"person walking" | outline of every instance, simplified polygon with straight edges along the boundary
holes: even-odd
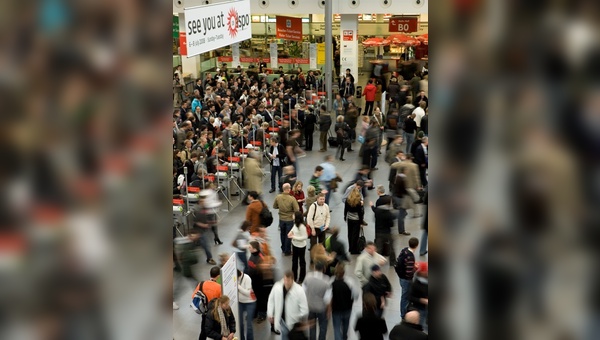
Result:
[[[417,210],[415,203],[419,201],[419,196],[417,191],[422,189],[419,173],[418,165],[413,162],[413,156],[410,154],[405,154],[405,161],[398,162],[393,164],[391,168],[395,168],[397,172],[405,175],[401,178],[404,180],[405,189],[408,194],[405,200],[405,209],[413,209],[413,217],[418,217],[422,216]],[[398,176],[396,176],[396,180],[398,180]]]
[[[296,323],[304,321],[307,317],[309,313],[307,298],[302,286],[294,282],[294,274],[290,271],[286,271],[283,279],[274,284],[268,299],[267,315],[272,326],[271,332],[281,336],[282,339],[287,339],[290,331]]]
[[[331,126],[332,122],[331,116],[326,110],[326,105],[321,105],[320,111],[321,110],[318,123],[319,124],[320,138],[320,145],[321,147],[319,151],[322,152],[327,152],[327,142],[328,132]]]
[[[400,301],[400,315],[403,320],[407,312],[409,301],[409,289],[416,271],[415,262],[415,254],[419,241],[417,238],[413,237],[409,239],[408,246],[401,250],[396,262],[395,270],[399,278],[400,285],[402,290]]]
[[[232,340],[236,331],[236,321],[230,306],[230,298],[227,296],[222,296],[209,302],[208,307],[208,311],[205,326],[206,337],[214,340],[221,339]]]
[[[282,176],[282,170],[285,165],[286,152],[284,146],[279,143],[279,139],[275,136],[270,139],[271,146],[269,150],[268,157],[271,164],[271,189],[268,193],[273,193],[275,190],[276,179],[280,179]],[[279,188],[281,191],[281,183],[279,183]]]
[[[420,319],[420,315],[418,311],[414,310],[413,311],[407,312],[405,317],[400,324],[396,325],[390,332],[389,337],[390,340],[428,340],[428,335],[423,332],[423,327],[419,323]]]
[[[351,145],[349,137],[350,133],[350,128],[348,124],[344,122],[344,117],[345,116],[341,115],[337,117],[337,122],[335,126],[335,130],[337,139],[338,147],[336,153],[336,159],[340,155],[340,160],[345,162],[344,155],[344,151],[347,149],[351,150]],[[341,151],[341,156],[340,153]]]
[[[375,216],[375,242],[377,246],[381,251],[384,256],[389,256],[391,265],[395,264],[396,259],[394,251],[393,242],[391,235],[391,228],[396,217],[392,212],[392,200],[391,196],[387,195],[382,197],[379,199],[381,205],[377,207],[371,201],[370,204]]]
[[[387,260],[381,255],[377,252],[377,248],[374,242],[368,241],[362,254],[358,256],[356,264],[354,273],[357,278],[362,286],[366,285],[371,275],[372,267],[376,264],[382,266],[386,264]]]
[[[363,295],[369,293],[373,294],[376,299],[376,314],[378,317],[382,317],[386,304],[386,298],[390,298],[392,291],[391,283],[385,274],[383,274],[379,265],[373,265],[372,269],[371,267],[372,274],[367,284],[363,288]]]
[[[351,280],[345,277],[345,264],[339,263],[335,268],[335,277],[330,288],[331,301],[329,307],[331,311],[335,340],[347,340],[348,336],[349,324],[353,303],[360,297],[360,291]]]
[[[382,340],[385,338],[382,336],[388,332],[387,325],[384,319],[376,315],[377,301],[374,295],[370,293],[363,294],[363,309],[362,316],[357,319],[354,330],[359,333],[359,338],[362,340]]]
[[[248,269],[248,265],[247,254],[248,244],[250,240],[250,232],[251,222],[245,220],[240,227],[237,234],[232,243],[232,245],[236,250],[236,254],[239,260],[244,266],[244,273],[247,273]]]
[[[350,138],[352,144],[356,141],[356,129],[358,122],[359,113],[358,110],[353,102],[349,102],[351,103],[348,103],[348,108],[346,109],[345,120],[348,125],[349,125],[350,129],[350,134],[349,138]],[[353,149],[349,148],[348,150],[349,152]]]
[[[374,103],[376,96],[377,88],[374,84],[373,79],[369,79],[369,80],[363,91],[363,95],[365,98],[365,111],[363,115],[371,116],[373,111]]]
[[[296,210],[295,215],[294,225],[287,236],[291,239],[292,245],[292,252],[293,256],[292,261],[292,271],[294,275],[294,281],[300,284],[302,284],[306,275],[306,259],[305,259],[308,235],[307,233],[307,229],[304,223],[304,218],[302,212]],[[298,267],[300,271],[298,274]]]
[[[414,155],[414,162],[418,165],[421,184],[426,187],[428,182],[427,179],[428,157],[428,137],[423,137],[422,140],[421,145],[418,146]]]
[[[207,241],[206,237],[207,231],[210,227],[210,225],[207,220],[207,215],[202,213],[203,209],[200,206],[192,210],[192,216],[194,223],[194,227],[198,228],[200,232],[200,236],[198,240],[198,243],[205,252],[207,259],[206,261],[208,264],[215,265],[216,263],[212,257],[211,248]]]
[[[323,167],[319,165],[315,169],[311,178],[309,181],[309,185],[314,187],[315,191],[316,194],[320,194],[326,188],[322,187],[321,179],[320,179],[324,171]]]
[[[331,217],[329,207],[325,202],[325,195],[321,192],[317,197],[317,201],[311,205],[308,209],[307,216],[307,224],[311,230],[311,241],[310,239],[311,248],[317,243],[323,243],[325,240],[325,231],[329,229]]]
[[[344,205],[344,219],[347,223],[348,231],[348,237],[349,253],[355,255],[360,254],[358,247],[358,242],[360,235],[361,222],[364,220],[364,209],[360,186],[354,186],[347,198]]]
[[[315,128],[315,124],[317,123],[317,118],[312,108],[310,108],[305,116],[304,124],[305,142],[305,151],[312,151],[313,145],[313,136]]]
[[[319,165],[323,168],[323,170],[319,178],[320,182],[324,184],[324,188],[326,189],[325,198],[325,203],[329,205],[329,200],[331,196],[332,191],[331,182],[339,175],[337,175],[335,166],[333,164],[334,157],[331,155],[326,155],[324,162]]]
[[[417,262],[416,279],[413,281],[409,290],[409,300],[410,302],[409,309],[413,308],[419,311],[420,317],[419,323],[423,328],[424,332],[428,333],[427,317],[428,315],[428,266],[427,262]]]
[[[314,266],[315,270],[308,274],[302,286],[303,286],[305,292],[309,310],[308,319],[311,326],[309,332],[309,336],[310,340],[317,340],[317,323],[319,330],[318,340],[325,340],[327,331],[328,323],[327,306],[328,302],[325,301],[325,296],[330,287],[330,280],[324,273],[326,266],[321,262],[316,262]]]
[[[294,213],[299,210],[299,204],[290,193],[291,189],[290,184],[286,183],[283,186],[283,193],[277,195],[273,204],[273,208],[279,210],[279,222],[281,246],[282,253],[286,256],[292,255],[291,250],[291,242],[287,235],[290,231],[294,223]]]
[[[252,285],[252,280],[250,276],[238,270],[237,272],[238,278],[238,288],[239,310],[239,316],[238,316],[241,340],[254,340],[253,329],[253,320],[256,309],[256,297]]]
[[[428,193],[426,190],[423,201],[425,209],[424,214],[423,228],[423,232],[421,241],[420,252],[419,251],[420,256],[425,256],[428,252],[427,250],[428,236]]]

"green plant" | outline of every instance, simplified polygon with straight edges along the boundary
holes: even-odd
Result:
[[[302,48],[301,44],[295,41],[291,42],[290,42],[288,46],[288,52],[290,57],[297,58],[301,57],[302,52]]]

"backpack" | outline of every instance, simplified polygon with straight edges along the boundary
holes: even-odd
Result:
[[[203,287],[204,281],[203,281],[198,284],[198,285],[193,295],[192,300],[191,306],[197,314],[203,315],[207,315],[206,314],[208,310],[208,300],[206,296],[202,291]]]
[[[398,118],[400,118],[396,115],[390,114],[392,115],[388,115],[386,123],[386,124],[389,130],[390,129],[396,130],[397,128]]]
[[[263,203],[262,201],[263,207],[259,215],[261,224],[265,227],[269,227],[273,222],[274,221],[273,216],[269,209],[268,209],[267,205]]]

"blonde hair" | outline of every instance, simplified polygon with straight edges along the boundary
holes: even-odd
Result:
[[[307,188],[307,194],[310,196],[314,196],[316,191],[316,188],[314,186],[310,185]]]
[[[230,299],[227,295],[222,295],[221,297],[214,299],[216,300],[213,306],[212,314],[214,318],[215,321],[219,321],[220,319],[218,311],[218,309],[222,304],[227,303],[231,300]],[[224,314],[228,315],[231,313],[230,309],[226,310],[223,310]]]
[[[350,206],[355,207],[359,205],[361,200],[361,195],[360,190],[358,187],[354,187],[352,191],[350,193],[346,201]]]
[[[368,122],[366,123],[370,122],[370,118],[367,116],[363,116],[362,120],[365,122]]]
[[[299,186],[303,186],[303,182],[302,181],[298,181],[294,183],[292,191],[293,190],[295,192],[297,187]]]

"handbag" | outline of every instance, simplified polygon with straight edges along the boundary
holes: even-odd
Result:
[[[306,224],[305,226],[307,231],[307,235],[310,237],[313,236],[312,233],[312,227],[311,229],[310,225]],[[317,208],[315,207],[313,215],[313,221],[316,214],[316,210]],[[311,205],[316,205],[317,203],[316,202]],[[308,210],[307,208],[307,212],[308,214]],[[310,207],[309,208],[310,210]]]
[[[365,140],[364,136],[360,135],[357,137],[358,142],[362,144],[364,144]]]
[[[362,252],[366,246],[366,238],[365,238],[363,229],[361,226],[360,231],[360,235],[358,239],[357,246],[359,252]]]

